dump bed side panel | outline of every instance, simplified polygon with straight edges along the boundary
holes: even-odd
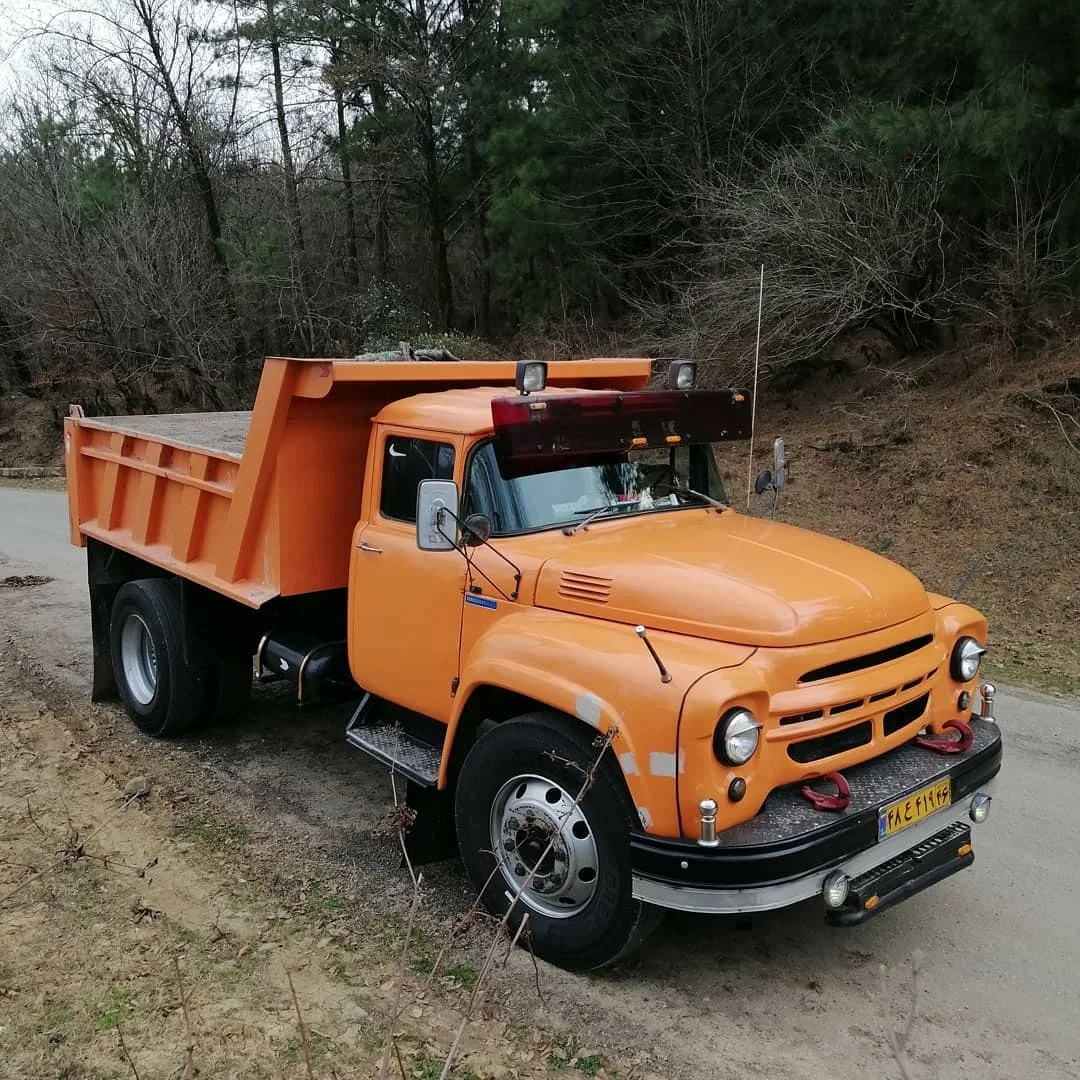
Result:
[[[116,431],[68,418],[64,423],[72,541],[83,545],[88,536],[227,594],[255,607],[270,585],[267,581],[223,581],[218,573],[216,553],[224,549],[240,462],[205,451],[171,445],[145,435]],[[265,567],[266,536],[257,538],[256,562]]]

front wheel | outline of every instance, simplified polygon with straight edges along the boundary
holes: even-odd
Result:
[[[585,793],[577,798],[599,754],[587,732],[572,727],[573,721],[551,712],[539,712],[503,723],[477,741],[462,766],[455,799],[455,820],[463,862],[487,909],[502,917],[512,908],[508,923],[513,933],[527,912],[530,944],[535,954],[567,970],[589,970],[616,962],[639,946],[662,919],[662,910],[633,900],[629,832],[636,818],[621,776],[608,753],[601,760]]]

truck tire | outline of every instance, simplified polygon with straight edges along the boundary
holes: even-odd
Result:
[[[114,601],[110,624],[111,650],[116,681],[125,709],[139,730],[154,737],[175,735],[195,725],[202,714],[207,694],[207,679],[205,669],[187,663],[184,658],[181,637],[182,621],[179,590],[175,581],[163,577],[128,582],[119,589]]]
[[[594,782],[575,807],[574,802],[598,754],[589,733],[555,712],[536,712],[503,723],[477,740],[463,763],[456,787],[455,820],[461,854],[471,879],[489,912],[504,917],[522,884],[528,882],[512,909],[508,924],[513,934],[527,912],[529,944],[536,955],[569,970],[589,970],[612,964],[638,948],[664,917],[661,910],[633,899],[629,833],[637,819],[622,778],[608,754],[596,768]],[[557,839],[530,881],[529,874],[555,835]]]
[[[253,679],[253,657],[242,653],[224,656],[218,663],[210,665],[207,671],[207,690],[202,719],[205,723],[231,722],[239,717],[246,709],[251,696]]]

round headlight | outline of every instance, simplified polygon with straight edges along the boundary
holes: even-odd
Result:
[[[739,766],[749,761],[758,747],[760,727],[749,710],[742,708],[736,708],[725,714],[717,725],[713,739],[714,752],[720,760],[730,765]]]
[[[981,659],[987,650],[972,637],[963,637],[958,640],[954,648],[950,663],[951,673],[954,680],[958,682],[968,682],[975,678],[978,672]]]
[[[981,824],[987,820],[990,809],[991,797],[984,793],[980,792],[975,794],[972,798],[969,809],[969,815],[972,821],[977,824]]]
[[[837,909],[843,906],[848,896],[850,888],[850,879],[841,871],[837,870],[829,874],[824,881],[822,893],[826,906],[831,909]]]

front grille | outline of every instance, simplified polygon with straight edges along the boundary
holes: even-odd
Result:
[[[883,719],[883,732],[886,737],[919,719],[925,712],[929,699],[928,693],[914,700],[885,713]]]
[[[832,706],[829,710],[830,715],[835,715],[850,711],[858,708],[864,704],[864,700],[860,698],[855,700]]]
[[[573,571],[564,571],[561,576],[558,591],[560,596],[566,599],[578,600],[604,604],[609,601],[612,587],[612,579]]]
[[[843,730],[793,743],[788,746],[787,751],[791,759],[802,764],[818,761],[870,743],[873,736],[873,725],[869,719]]]
[[[782,716],[779,721],[780,725],[783,726],[802,723],[823,718],[823,711],[819,709],[798,714]]]
[[[911,654],[925,647],[933,642],[933,635],[927,634],[911,640],[871,653],[830,664],[810,671],[801,676],[798,681],[802,683],[813,682],[849,674],[885,663]]]

